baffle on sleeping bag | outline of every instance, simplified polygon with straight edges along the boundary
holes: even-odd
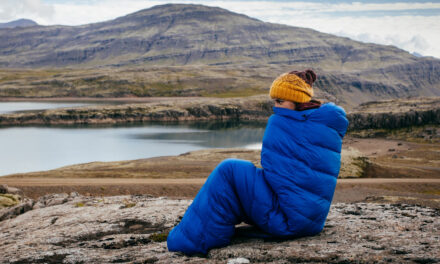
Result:
[[[228,245],[234,233],[235,226],[243,221],[257,226],[263,231],[275,237],[298,237],[318,234],[323,228],[333,196],[340,167],[340,155],[342,143],[348,124],[344,110],[332,103],[327,103],[316,109],[297,111],[274,107],[274,114],[270,117],[264,135],[261,156],[261,164],[263,168],[256,168],[251,162],[234,159],[224,160],[214,169],[186,212],[182,220],[169,234],[167,242],[169,251],[179,251],[188,254],[200,253],[206,254],[209,249]]]

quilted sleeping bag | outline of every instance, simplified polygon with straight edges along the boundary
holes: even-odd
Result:
[[[179,251],[188,254],[200,253],[206,254],[209,249],[228,245],[234,233],[235,226],[243,221],[257,226],[263,231],[275,237],[298,237],[318,234],[323,228],[333,196],[340,167],[340,155],[342,143],[348,124],[344,110],[332,103],[327,103],[318,108],[300,111],[274,107],[274,114],[270,117],[264,135],[261,156],[261,164],[263,168],[256,168],[251,162],[233,159],[228,159],[222,162],[214,169],[186,212],[180,223],[169,233],[167,243],[169,251]]]

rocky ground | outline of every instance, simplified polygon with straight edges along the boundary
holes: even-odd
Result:
[[[438,263],[440,259],[440,210],[422,206],[401,204],[361,203],[334,203],[323,231],[317,236],[290,240],[262,239],[252,238],[247,234],[257,232],[249,226],[243,225],[237,227],[237,233],[229,247],[211,250],[207,255],[187,256],[180,253],[168,253],[165,240],[167,232],[177,224],[191,200],[159,198],[143,195],[100,197],[85,197],[76,193],[48,195],[30,203],[32,207],[26,212],[17,216],[0,222],[0,252],[0,263],[293,263]]]

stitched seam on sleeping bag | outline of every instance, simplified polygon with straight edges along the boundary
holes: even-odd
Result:
[[[294,207],[291,208],[298,213],[300,215],[307,219],[311,222],[314,223],[318,223],[317,220],[318,219],[313,219],[306,215],[301,212],[298,208]],[[304,227],[300,230],[304,230],[305,229]],[[289,223],[288,226],[290,226]]]
[[[252,200],[250,212],[252,213],[254,209],[255,205],[255,191],[256,179],[254,179],[253,182],[251,191],[252,195]],[[262,173],[264,173],[264,170],[262,170]],[[251,216],[247,216],[250,218],[251,218]],[[257,168],[255,171],[257,172]],[[253,222],[255,222],[254,219]],[[264,176],[263,179],[264,181]]]
[[[302,159],[300,155],[291,155],[295,158],[286,157],[283,154],[279,153],[272,148],[267,147],[266,145],[266,149],[269,150],[272,155],[276,155],[280,157],[282,157],[289,160],[295,159],[295,160],[300,162],[303,164],[312,171],[314,170],[332,177],[336,176],[327,172],[329,171],[324,171],[317,168],[311,169],[311,167],[306,160],[307,159]],[[341,153],[333,150],[310,142],[306,136],[305,138],[310,145],[316,146],[330,151],[334,153],[340,154]],[[304,144],[300,143],[300,141],[295,141],[299,147],[300,148],[304,149],[308,149],[308,147]]]
[[[234,176],[235,166],[231,166],[227,169],[228,170],[222,169],[225,170],[225,173],[220,173],[220,175],[225,183],[227,183],[227,184],[229,188],[228,189],[233,191],[233,194],[237,201],[239,201],[238,195],[235,188],[235,182],[231,182],[231,181]],[[232,209],[233,206],[227,199],[223,198],[222,199],[227,202],[228,206],[230,206]],[[222,194],[223,194],[227,193],[227,189],[226,186],[223,186],[223,189]],[[229,160],[235,163],[236,159],[226,159]],[[243,211],[243,209],[240,203],[239,206],[242,213]],[[239,215],[234,215],[235,218],[240,218]],[[226,174],[231,175],[231,177],[226,177]]]
[[[189,235],[186,229],[182,227],[181,229],[180,227],[181,232],[184,234],[185,238],[192,242],[192,244],[197,245],[199,245],[200,244],[202,249],[206,251],[205,243],[204,238],[201,234],[199,237],[195,237],[192,235]],[[202,219],[196,210],[193,209],[192,211],[194,215],[200,219]],[[195,240],[195,241],[192,239],[190,239],[194,237]],[[203,221],[199,221],[202,223],[203,225]]]
[[[272,193],[276,200],[278,205],[280,205],[279,199],[279,195],[273,189],[271,185],[266,178],[266,174],[263,168],[263,179],[268,187]],[[288,222],[289,218],[281,206],[278,206],[279,210],[283,217],[283,218],[288,230],[290,230],[290,226]],[[269,223],[270,221],[270,216],[268,216],[265,217],[268,219]],[[268,211],[268,214],[270,215],[270,211]]]
[[[304,164],[303,168],[305,167],[314,174],[315,171],[329,176],[330,177],[335,177],[334,175],[322,170],[316,169],[311,169],[309,165],[306,164],[303,160],[299,159],[295,159],[293,160],[298,161],[303,164]],[[270,151],[270,154],[277,157],[288,160],[290,162],[294,159],[286,157],[284,156],[286,155],[279,154],[276,152]],[[268,171],[279,175],[281,174],[277,173],[277,170],[273,169],[264,169]],[[296,166],[293,168],[297,168],[299,166]],[[289,175],[289,177],[292,177],[292,175]]]
[[[333,149],[330,147],[315,143],[312,143],[309,138],[310,137],[304,137],[307,142],[311,145],[318,147],[322,149],[324,149],[328,150],[332,152],[340,153],[340,151]],[[314,123],[322,126],[328,129],[334,130],[338,135],[339,137],[339,133],[334,129],[323,124],[316,122],[312,122]]]
[[[326,201],[326,202],[330,203],[331,201],[325,198],[320,195],[314,193],[305,188],[302,187],[293,182],[291,184],[295,186],[296,186],[296,188],[304,190],[304,191],[309,193],[316,197],[320,200]],[[313,222],[316,222],[316,219],[313,219],[305,215],[296,207],[288,207],[290,208],[297,213],[307,219]],[[266,179],[265,179],[268,185],[278,200],[280,200],[279,195],[278,193],[273,190],[272,186],[268,183]],[[280,206],[280,210],[285,218],[285,219],[289,220],[290,218],[285,216],[287,215],[284,210],[283,206]],[[286,223],[290,231],[290,226],[288,222],[288,220]],[[279,174],[277,174],[278,177],[283,177]]]
[[[239,202],[239,205],[238,203],[241,212],[248,218],[249,218],[248,213],[247,215],[245,208],[244,210],[243,204],[238,193],[236,183],[234,179],[231,179],[234,182],[230,183],[230,185],[232,188],[233,192],[235,196]],[[254,188],[256,180],[254,178],[252,181],[252,190],[254,190]],[[253,165],[254,173],[254,177],[256,177],[257,173],[256,167],[252,164]],[[251,191],[253,198],[252,196],[252,201],[254,201],[255,195],[256,194],[252,191]],[[235,172],[236,170],[235,166],[231,169]],[[247,161],[243,160],[239,160],[237,161],[244,162],[249,162]],[[252,202],[251,206],[251,210],[252,210],[254,203]],[[235,173],[232,173],[233,178],[235,177]],[[240,221],[243,219],[239,219]],[[250,161],[249,164],[251,164]],[[252,168],[251,165],[250,168]]]
[[[299,123],[298,126],[299,127],[303,128],[303,123],[306,121],[307,121],[307,124],[311,124],[325,127],[334,131],[341,137],[342,137],[337,129],[330,125],[332,124],[327,124],[311,120],[299,120],[299,119],[292,118],[289,115],[275,114],[288,119],[291,119],[295,120],[293,122]],[[327,149],[334,152],[338,152],[331,148],[316,144],[312,144],[312,145],[320,147],[324,149]],[[291,134],[289,132],[291,131],[287,130],[284,126],[279,126],[280,129],[287,134]],[[309,142],[308,137],[303,137]],[[301,145],[304,147],[304,145],[300,144]],[[297,142],[299,141],[294,141]]]
[[[252,213],[254,209],[256,199],[255,198],[255,187],[257,179],[253,179],[252,181],[252,185],[250,188],[251,191],[250,192],[252,195],[250,210],[249,209],[250,215],[244,209],[242,201],[239,198],[241,208],[243,209],[243,212],[246,216],[246,218],[251,219],[255,224],[255,222],[252,218]],[[255,169],[255,178],[258,174],[258,172],[256,167],[254,167]],[[264,170],[262,170],[262,173],[264,173]],[[264,181],[264,176],[263,179]],[[237,197],[239,197],[238,195]]]

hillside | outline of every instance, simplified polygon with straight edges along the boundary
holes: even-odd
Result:
[[[28,72],[11,78],[9,70],[0,71],[5,77],[0,79],[0,96],[22,96],[29,97],[66,96],[67,90],[80,96],[145,96],[166,95],[189,96],[252,94],[265,93],[273,79],[281,72],[309,67],[315,69],[319,76],[316,86],[321,92],[333,95],[343,104],[351,106],[364,102],[381,98],[393,98],[411,96],[440,96],[440,60],[432,58],[419,58],[395,47],[363,43],[307,29],[264,22],[219,8],[196,5],[168,4],[147,9],[105,22],[72,27],[68,26],[40,26],[24,28],[0,29],[0,68],[65,68],[53,73],[36,74],[30,83],[27,78]],[[73,67],[73,76],[85,74],[81,69],[91,69],[101,78],[83,81],[80,77],[71,79]],[[138,76],[140,72],[163,75],[161,79],[152,81]],[[241,75],[255,78],[250,82],[241,82]],[[21,82],[32,90],[21,90]],[[93,91],[83,90],[84,86],[95,87]],[[39,93],[34,91],[47,90],[49,86],[49,93]],[[120,91],[107,92],[121,87]]]
[[[0,28],[8,28],[25,27],[34,26],[38,25],[35,21],[27,19],[20,19],[4,23],[0,23]]]

